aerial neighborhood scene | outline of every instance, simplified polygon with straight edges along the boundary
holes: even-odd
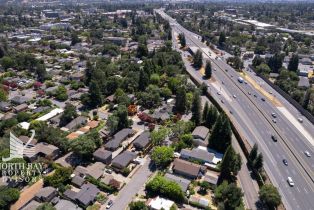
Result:
[[[9,0],[1,0],[0,5],[0,210],[180,210],[275,210],[314,210],[314,140],[314,1],[282,1],[142,0]]]

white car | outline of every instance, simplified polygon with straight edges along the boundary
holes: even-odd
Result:
[[[273,122],[276,123],[276,119],[272,119]]]
[[[303,123],[303,119],[299,117],[298,120],[300,123]]]
[[[294,183],[291,177],[288,177],[287,180],[288,184],[292,187],[294,186]]]
[[[311,153],[310,155],[309,151],[305,151],[304,153],[307,157],[311,157]]]
[[[114,201],[110,200],[107,205],[106,208],[106,209],[110,209],[112,207],[113,203],[113,202]]]
[[[233,95],[233,98],[236,98],[236,95]]]
[[[221,92],[218,91],[217,94],[220,95],[221,95]]]

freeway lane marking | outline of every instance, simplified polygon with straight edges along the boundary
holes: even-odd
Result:
[[[297,191],[300,193],[301,192],[299,188],[300,187],[296,187]]]
[[[307,195],[308,193],[308,192],[304,186],[304,190]]]
[[[301,134],[314,146],[314,139],[311,134],[307,132],[297,119],[284,107],[277,107],[277,108],[291,123],[294,127],[298,129]]]

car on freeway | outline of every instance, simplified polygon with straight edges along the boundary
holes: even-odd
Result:
[[[294,183],[291,177],[288,177],[287,180],[288,184],[292,187],[294,186]]]
[[[307,157],[311,157],[311,153],[310,155],[309,151],[306,150],[304,153]]]
[[[265,98],[261,98],[262,101],[265,101]]]
[[[247,81],[244,81],[244,84],[248,84]]]
[[[106,208],[106,209],[110,209],[112,207],[113,203],[113,201],[111,200],[107,203]]]
[[[230,76],[233,77],[233,75]]]
[[[255,93],[254,96],[255,97],[257,98],[257,95]]]
[[[283,161],[284,165],[288,166],[288,161],[285,159],[283,159]]]
[[[221,99],[221,103],[224,103],[224,101],[225,100]]]
[[[221,91],[220,93],[218,90],[217,95],[221,95]]]
[[[228,69],[225,69],[226,72],[228,72]]]
[[[223,80],[222,83],[223,84],[224,84]]]
[[[276,123],[276,119],[272,119],[273,122]]]
[[[277,117],[276,113],[273,113],[271,114],[273,118],[276,118]]]
[[[236,98],[236,95],[233,95],[233,98]]]
[[[251,95],[251,92],[248,92],[248,95]]]
[[[300,123],[303,123],[303,119],[299,117],[298,120]]]
[[[229,113],[230,111],[230,114],[234,114],[233,113],[230,109]]]
[[[271,135],[272,140],[275,142],[279,141],[278,140],[276,136],[275,135]]]

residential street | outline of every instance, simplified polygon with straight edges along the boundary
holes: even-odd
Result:
[[[127,208],[128,204],[132,201],[133,197],[137,194],[144,185],[153,172],[149,169],[149,166],[151,161],[149,157],[147,157],[145,163],[138,170],[133,176],[128,184],[122,188],[118,195],[114,200],[113,198],[113,206],[109,209],[114,210],[123,210]],[[101,209],[105,209],[105,205],[103,205]]]

